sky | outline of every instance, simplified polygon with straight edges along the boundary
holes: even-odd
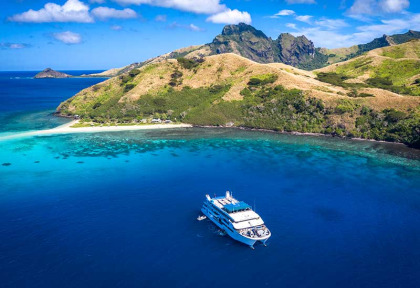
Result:
[[[37,71],[49,67],[58,70],[99,70],[125,66],[131,63],[138,62],[184,47],[208,43],[223,30],[224,25],[243,22],[252,25],[274,39],[281,33],[290,33],[296,36],[303,35],[314,42],[316,47],[339,48],[368,42],[385,34],[389,35],[406,32],[410,29],[420,31],[420,0],[415,0],[1,0],[0,7],[0,71],[25,70]]]

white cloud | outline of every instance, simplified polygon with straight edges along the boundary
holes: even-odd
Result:
[[[123,27],[119,25],[114,25],[109,28],[112,30],[117,31],[122,30]]]
[[[409,0],[356,0],[347,12],[348,16],[361,20],[367,20],[363,15],[378,15],[386,13],[398,13],[402,12],[407,8],[408,8],[410,4]]]
[[[233,24],[243,23],[250,24],[252,22],[250,14],[247,12],[242,12],[236,9],[232,10],[230,9],[226,9],[228,10],[209,16],[206,21],[214,23]]]
[[[288,23],[287,22],[286,27],[294,29],[297,29],[297,25],[294,23]]]
[[[401,11],[409,7],[410,3],[408,0],[381,0],[379,4],[385,12],[392,13],[400,12]]]
[[[44,8],[36,11],[31,9],[23,13],[14,15],[14,16],[8,18],[8,20],[16,22],[42,23],[51,22],[72,22],[89,23],[93,22],[93,18],[89,15],[89,7],[84,3],[77,0],[68,0],[65,4],[61,6],[57,4],[53,3],[49,3],[45,4]]]
[[[349,26],[347,22],[345,20],[339,19],[333,19],[321,18],[320,20],[316,21],[315,22],[316,25],[324,27],[330,29],[335,30],[333,29],[338,29]]]
[[[347,34],[333,30],[325,29],[325,27],[317,26],[308,28],[300,29],[293,33],[293,34],[297,36],[302,34],[314,42],[317,47],[325,47],[330,48],[347,47],[358,44],[368,43],[374,39],[380,37],[385,34],[390,35],[398,33],[403,33],[410,29],[415,30],[420,30],[420,13],[416,14],[408,14],[403,17],[401,17],[389,20],[383,20],[378,24],[357,26],[355,33]]]
[[[358,32],[354,33],[355,36],[366,41],[369,41],[376,37],[379,37],[385,34],[389,35],[402,32],[405,32],[410,29],[413,30],[420,30],[420,13],[418,14],[412,14],[405,18],[392,19],[388,20],[382,20],[380,24],[369,25],[365,25],[357,27]]]
[[[53,37],[57,40],[58,40],[66,44],[76,44],[80,43],[82,39],[80,35],[80,34],[69,31],[64,31],[66,32],[57,33],[53,33]]]
[[[122,10],[118,10],[113,8],[105,7],[97,7],[91,11],[92,15],[99,19],[104,20],[112,18],[127,19],[131,18],[135,18],[137,17],[137,13],[133,10],[128,8],[126,8]]]
[[[287,0],[285,1],[289,4],[314,4],[316,3],[315,0]]]
[[[160,22],[166,22],[167,18],[167,16],[165,15],[158,15],[155,17],[155,21]]]
[[[296,20],[307,23],[309,24],[312,17],[313,16],[307,15],[301,15],[303,16],[298,16],[297,15]]]
[[[199,14],[212,14],[217,13],[223,11],[227,9],[226,5],[220,4],[220,0],[198,0],[200,1],[194,0],[112,0],[122,5],[128,5],[132,4],[137,5],[147,4],[148,5],[168,8],[172,8],[184,11],[191,12]]]
[[[23,43],[0,43],[0,48],[3,49],[21,49],[25,48],[30,47],[30,45]]]
[[[191,31],[200,32],[198,31],[203,31],[203,29],[193,24],[191,24],[188,26]]]
[[[274,15],[276,16],[285,16],[294,15],[295,13],[295,11],[291,10],[283,10],[279,11],[279,12]]]
[[[348,11],[348,14],[352,16],[355,16],[361,14],[372,14],[374,10],[374,6],[377,4],[376,1],[377,0],[355,0],[355,1]]]

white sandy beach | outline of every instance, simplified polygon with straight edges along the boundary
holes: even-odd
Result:
[[[189,124],[147,124],[124,126],[105,126],[99,127],[97,126],[72,128],[73,125],[78,123],[78,119],[65,124],[51,129],[32,131],[19,133],[0,136],[0,141],[4,140],[8,140],[27,137],[46,135],[66,134],[81,133],[89,133],[110,132],[125,131],[144,130],[163,129],[184,128],[193,127]]]

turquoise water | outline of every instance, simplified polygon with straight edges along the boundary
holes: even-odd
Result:
[[[420,278],[420,170],[418,153],[398,146],[323,138],[294,136],[220,129],[177,129],[179,130],[66,135],[32,138],[0,143],[0,160],[10,166],[0,166],[0,181],[2,185],[0,196],[0,256],[1,276],[7,287],[87,287],[91,286],[204,287],[242,285],[247,286],[263,285],[273,287],[336,287],[338,282],[341,287],[416,287]],[[217,233],[211,222],[196,220],[205,194],[220,194],[231,189],[238,198],[254,205],[273,233],[268,247],[258,246],[253,250]],[[413,159],[391,155],[392,151]]]
[[[45,136],[0,142],[0,277],[3,287],[259,287],[417,287],[420,280],[420,152],[401,145],[320,137],[285,135],[242,130],[189,128],[181,129]],[[268,247],[258,246],[253,250],[219,234],[211,221],[196,221],[205,194],[222,194],[230,189],[236,197],[254,206],[272,232]]]

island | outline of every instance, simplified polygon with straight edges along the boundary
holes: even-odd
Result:
[[[68,74],[56,71],[50,68],[47,68],[45,69],[34,76],[35,79],[54,78],[69,78],[74,76]]]
[[[242,129],[259,129],[290,133],[308,133],[402,143],[420,149],[420,53],[420,33],[413,31],[387,37],[388,42],[376,39],[369,45],[361,44],[361,52],[349,54],[343,50],[340,55],[345,61],[333,60],[321,61],[312,42],[303,37],[299,38],[289,34],[281,34],[276,43],[262,32],[249,25],[226,25],[223,31],[210,44],[188,47],[117,70],[108,70],[109,74],[115,76],[81,91],[58,106],[56,115],[80,119],[80,125],[135,125],[141,122],[151,123],[156,119],[200,126],[236,127]],[[382,45],[373,45],[379,41]]]

